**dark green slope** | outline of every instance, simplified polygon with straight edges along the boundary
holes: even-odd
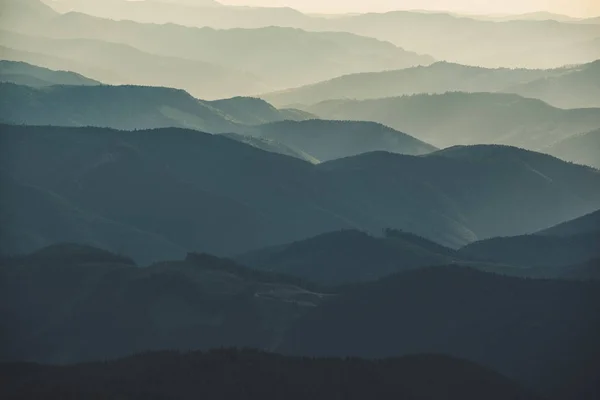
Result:
[[[420,95],[361,101],[349,100],[338,100],[326,101],[306,108],[306,110],[323,118],[331,119],[375,121],[412,135],[421,140],[439,147],[444,147],[460,144],[507,144],[535,150],[539,150],[579,132],[587,132],[600,128],[600,109],[595,108],[566,110],[555,108],[539,100],[523,98],[517,95],[496,93],[448,93],[439,95]]]
[[[45,68],[38,67],[33,65],[22,62],[17,62],[2,60],[0,62],[0,82],[6,82],[37,87],[56,85],[80,85],[87,86],[100,84],[100,82],[89,79],[81,75],[72,72],[64,71],[55,71]]]
[[[258,400],[285,399],[296,400],[307,399],[324,400],[341,397],[350,400],[367,398],[416,400],[424,398],[434,400],[486,398],[492,400],[512,399],[516,400],[537,399],[536,395],[497,373],[469,362],[437,355],[420,355],[379,361],[331,359],[311,359],[287,357],[250,350],[221,349],[203,353],[196,352],[190,353],[164,352],[143,354],[115,361],[63,367],[28,364],[0,364],[0,373],[5,377],[0,394],[10,398],[15,395],[48,399],[62,398],[62,393],[68,392],[77,397],[139,399],[143,398],[170,399],[218,398]]]
[[[505,277],[457,267],[441,267],[408,272],[373,283],[364,285],[330,299],[298,322],[289,332],[280,350],[289,353],[316,356],[354,356],[375,357],[424,353],[440,353],[466,359],[487,366],[538,389],[549,395],[557,395],[568,388],[569,382],[579,380],[578,384],[569,388],[574,390],[597,389],[597,372],[588,371],[590,361],[596,363],[600,354],[597,338],[600,333],[600,287],[598,283],[531,280]]]

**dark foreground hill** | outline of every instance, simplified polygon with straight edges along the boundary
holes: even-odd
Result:
[[[318,304],[324,296],[304,288],[312,286],[300,280],[266,272],[258,272],[215,257],[203,254],[189,254],[184,260],[161,262],[145,268],[138,267],[128,258],[86,246],[62,243],[25,256],[0,260],[1,333],[0,361],[31,361],[55,363],[70,363],[119,357],[150,350],[179,349],[205,349],[229,346],[269,349],[279,342],[282,333],[292,321]]]
[[[454,400],[465,399],[516,400],[537,399],[533,394],[495,372],[468,362],[444,356],[422,355],[376,361],[353,359],[314,359],[285,357],[251,350],[222,350],[188,353],[164,352],[144,354],[116,361],[61,367],[44,366],[32,364],[0,364],[0,394],[5,398],[63,399],[65,395],[89,399],[113,398],[126,399],[213,399],[264,400],[277,399],[302,400],[359,399]]]
[[[373,283],[365,284],[330,299],[298,322],[289,332],[279,349],[286,353],[316,356],[341,356],[378,357],[425,353],[440,353],[462,358],[487,366],[549,394],[561,392],[576,382],[571,388],[579,390],[578,396],[565,398],[594,398],[598,391],[598,370],[592,366],[599,365],[600,347],[597,339],[600,334],[600,283],[521,279],[505,277],[457,267],[442,267],[407,272]]]

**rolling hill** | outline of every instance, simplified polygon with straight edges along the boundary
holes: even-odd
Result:
[[[5,82],[38,87],[42,87],[56,85],[81,85],[85,86],[94,85],[99,85],[100,82],[92,80],[81,75],[67,71],[55,71],[45,68],[38,67],[33,65],[22,62],[16,62],[4,60],[0,60],[0,82]]]
[[[595,61],[587,64],[546,70],[499,68],[486,68],[442,62],[438,62],[428,66],[421,66],[392,71],[361,73],[342,76],[330,80],[296,88],[263,95],[261,97],[277,105],[301,104],[309,105],[328,100],[342,99],[365,100],[427,93],[432,94],[442,94],[448,92],[501,92],[518,94],[524,97],[539,99],[556,107],[567,108],[600,107],[600,91],[598,87],[600,62]]]
[[[543,149],[544,152],[555,156],[564,160],[577,163],[591,166],[600,170],[600,129],[586,133],[573,135],[563,140],[553,144]]]
[[[362,120],[378,122],[403,132],[407,132],[419,139],[439,147],[446,147],[458,144],[507,144],[535,150],[539,150],[579,132],[588,132],[600,127],[600,108],[566,110],[555,108],[539,100],[525,98],[512,94],[490,93],[456,93],[437,95],[419,95],[360,101],[352,100],[335,100],[322,102],[306,108],[306,110],[323,118],[347,120]]]
[[[309,105],[328,100],[345,99],[361,100],[403,96],[423,93],[440,94],[459,91],[466,92],[497,92],[512,86],[536,80],[542,77],[560,75],[562,70],[535,70],[502,68],[496,69],[477,67],[444,62],[437,62],[428,66],[420,66],[399,70],[379,72],[361,73],[342,76],[330,80],[301,87],[268,94],[261,96],[266,100],[278,105],[298,104]]]
[[[332,121],[311,119],[303,121],[284,121],[271,123],[244,129],[243,133],[260,138],[278,142],[312,156],[321,161],[327,161],[374,151],[387,151],[400,154],[419,155],[434,152],[436,148],[401,132],[396,131],[380,124],[368,122]]]
[[[287,274],[325,285],[334,286],[370,281],[402,271],[427,266],[449,264],[459,259],[455,251],[407,233],[394,232],[383,238],[374,237],[359,231],[347,230],[324,234],[316,237],[293,243],[255,251],[236,257],[239,262],[257,269]]]

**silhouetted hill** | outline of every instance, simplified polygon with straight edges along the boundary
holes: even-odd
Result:
[[[600,107],[600,59],[591,63],[566,69],[563,74],[553,74],[536,80],[511,87],[506,89],[507,92],[516,93],[525,97],[538,98],[556,107],[569,108]]]
[[[529,235],[513,237],[495,238],[473,243],[461,249],[458,254],[465,258],[470,258],[499,263],[524,267],[531,267],[548,266],[552,267],[583,263],[591,259],[600,257],[600,225],[596,232],[567,236],[555,236]]]
[[[581,391],[579,398],[594,397],[593,393],[597,393],[597,371],[591,373],[588,362],[598,363],[600,353],[597,338],[600,333],[600,283],[533,280],[512,278],[456,267],[442,267],[406,272],[374,283],[366,284],[329,299],[299,321],[288,333],[285,340],[279,349],[287,353],[315,356],[351,356],[376,357],[426,353],[440,353],[466,359],[489,367],[551,395],[564,394],[570,389]],[[577,385],[569,387],[569,382],[576,379],[580,380]]]
[[[408,132],[419,139],[439,147],[445,147],[458,144],[470,144],[489,143],[506,144],[537,150],[545,147],[579,132],[586,132],[596,129],[600,126],[600,108],[584,109],[562,110],[535,99],[526,99],[516,95],[493,93],[447,93],[439,95],[420,95],[361,101],[349,100],[332,100],[309,106],[306,110],[323,118],[349,120],[363,120],[379,122],[403,132]]]
[[[59,363],[77,362],[118,357],[149,350],[170,349],[205,349],[226,346],[253,347],[267,349],[278,342],[281,332],[293,320],[320,302],[322,295],[300,288],[298,280],[246,269],[228,261],[205,255],[191,255],[184,261],[163,262],[144,268],[135,267],[126,259],[86,247],[61,245],[31,255],[4,260],[0,268],[1,302],[9,306],[1,309],[3,337],[0,354],[1,360],[24,360]]]
[[[343,32],[309,32],[297,29],[272,26],[258,29],[240,29],[218,30],[210,28],[194,28],[171,24],[161,25],[109,20],[72,12],[40,23],[26,32],[34,35],[78,39],[92,39],[129,45],[142,51],[162,56],[181,58],[205,62],[233,69],[243,66],[244,71],[257,76],[260,80],[268,82],[272,90],[302,85],[332,78],[343,74],[368,71],[379,71],[432,63],[432,58],[403,50],[387,42]],[[254,92],[263,93],[269,89]]]
[[[294,243],[251,252],[235,258],[240,262],[258,269],[288,274],[331,286],[341,285],[373,280],[405,270],[434,265],[446,265],[459,259],[454,251],[410,234],[399,233],[383,238],[377,238],[358,231],[347,230],[329,233]]]
[[[97,85],[101,83],[75,73],[66,71],[55,71],[48,69],[39,67],[22,62],[17,62],[0,60],[0,82],[6,82],[37,87],[41,87],[55,85]]]
[[[507,147],[481,146],[451,149],[423,156],[412,156],[375,152],[314,165],[294,158],[268,152],[221,136],[174,128],[151,130],[123,131],[95,128],[39,127],[2,125],[0,129],[0,168],[19,184],[32,186],[59,195],[65,208],[100,217],[137,230],[156,235],[184,250],[229,255],[295,241],[342,229],[355,229],[378,234],[386,227],[396,227],[448,246],[459,247],[474,241],[499,236],[514,236],[536,231],[600,208],[600,175],[596,170],[564,162],[549,156]],[[34,250],[38,241],[45,245],[55,236],[47,225],[14,223],[7,233],[21,238],[20,248]],[[138,260],[147,257],[147,252],[122,238],[123,243],[109,249],[123,251]],[[157,245],[152,248],[153,256],[163,253],[162,259],[173,258],[171,248]],[[32,204],[24,202],[21,206],[23,218],[39,214]],[[59,241],[73,241],[72,235],[65,235]],[[51,229],[62,230],[62,223],[54,223]],[[92,244],[88,236],[82,242]],[[23,229],[27,234],[15,235]]]
[[[0,44],[4,47],[1,54],[2,58],[30,63],[49,68],[74,71],[107,84],[131,84],[172,87],[187,90],[200,97],[212,99],[256,93],[270,88],[255,75],[237,70],[235,66],[228,67],[205,61],[179,57],[162,56],[151,52],[143,52],[131,46],[114,41],[105,41],[79,37],[67,38],[60,38],[24,35],[2,30],[0,34]]]
[[[573,135],[563,140],[549,146],[543,149],[544,152],[565,160],[591,166],[600,170],[600,129],[594,131],[582,134]]]
[[[185,354],[174,352],[147,353],[116,361],[61,367],[30,364],[0,364],[3,385],[0,392],[6,399],[14,396],[50,399],[60,399],[67,392],[79,398],[166,399],[224,398],[253,400],[288,399],[293,400],[308,399],[323,400],[342,397],[347,400],[368,398],[417,400],[426,398],[431,400],[476,398],[525,400],[538,398],[532,393],[499,374],[469,362],[437,355],[419,355],[376,361],[353,359],[314,359],[286,357],[249,350],[220,349],[204,353],[194,352]]]
[[[593,233],[600,230],[600,210],[593,212],[576,219],[562,223],[539,232],[540,235],[561,236],[567,236]]]
[[[109,127],[119,129],[142,129],[166,127],[182,127],[216,133],[241,130],[240,124],[269,121],[269,122],[293,118],[301,118],[302,114],[286,110],[280,111],[261,100],[255,99],[235,98],[226,100],[212,101],[199,100],[182,90],[158,87],[130,86],[61,86],[39,89],[9,84],[0,84],[0,90],[3,102],[0,108],[0,118],[18,124],[41,125],[87,126]]]
[[[506,68],[494,69],[463,65],[445,62],[438,62],[428,66],[421,66],[392,71],[362,73],[343,76],[327,81],[301,87],[264,95],[265,99],[277,105],[298,104],[310,105],[326,100],[343,99],[363,100],[426,93],[435,93],[440,94],[457,91],[470,92],[496,92],[524,82],[530,82],[543,77],[558,75],[565,72],[561,70],[542,70],[510,69]]]
[[[334,121],[318,120],[313,119],[299,122],[289,121],[275,122],[244,130],[244,133],[278,142],[308,154],[321,161],[326,161],[373,151],[387,151],[400,154],[417,155],[425,154],[436,150],[436,148],[401,132],[396,131],[380,124],[368,122]]]

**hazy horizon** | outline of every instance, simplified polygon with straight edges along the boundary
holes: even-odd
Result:
[[[600,16],[600,2],[593,0],[526,0],[522,1],[514,0],[509,0],[502,2],[494,2],[485,0],[375,0],[350,2],[338,0],[221,0],[220,3],[228,5],[245,6],[280,7],[290,7],[304,12],[321,13],[346,13],[379,12],[398,10],[413,10],[442,11],[471,14],[507,15],[512,14],[519,14],[535,12],[545,12],[556,13],[575,17],[586,18]]]

